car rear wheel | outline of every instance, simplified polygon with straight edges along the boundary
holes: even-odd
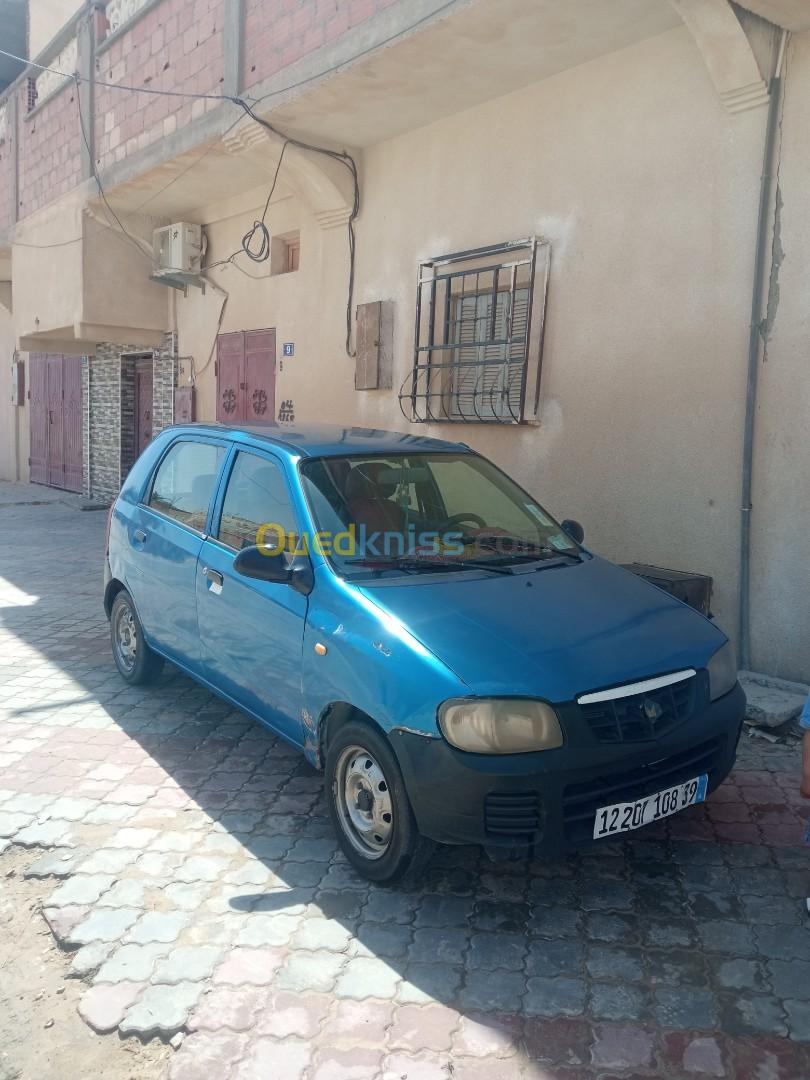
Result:
[[[369,724],[353,721],[340,728],[328,745],[326,767],[330,814],[342,848],[348,860],[367,879],[380,883],[395,883],[407,876],[416,876],[429,856],[432,847],[418,832],[399,766],[387,740]]]
[[[130,596],[125,590],[121,590],[116,596],[112,606],[110,624],[112,650],[117,669],[126,682],[132,685],[141,685],[155,680],[159,675],[163,666],[163,658],[150,649],[144,639],[141,625]]]

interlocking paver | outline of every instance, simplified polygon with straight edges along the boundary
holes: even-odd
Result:
[[[112,942],[119,940],[142,913],[139,909],[123,908],[100,908],[92,912],[89,917],[69,931],[65,939],[69,945],[84,945],[95,941]]]
[[[515,1014],[489,1013],[472,1013],[457,1017],[452,1042],[454,1054],[478,1057],[495,1058],[509,1057],[517,1053],[523,1034],[523,1021],[521,1016]]]
[[[305,1041],[294,1039],[277,1041],[264,1036],[253,1041],[243,1060],[237,1067],[235,1074],[236,1080],[265,1080],[269,1077],[283,1077],[287,1080],[301,1080],[311,1057],[311,1045]]]
[[[222,954],[222,948],[210,945],[178,947],[172,950],[157,965],[152,978],[152,982],[170,984],[199,981],[206,979],[212,974]]]
[[[116,983],[124,981],[146,981],[150,978],[157,960],[166,954],[169,947],[162,943],[153,943],[145,945],[129,944],[121,946],[101,965],[94,978],[94,983]]]
[[[385,1047],[395,1008],[390,1001],[338,999],[333,999],[332,1005],[321,1027],[320,1034],[317,1041],[319,1046],[349,1049],[356,1046],[376,1049]]]
[[[217,986],[205,995],[189,1020],[189,1029],[215,1031],[225,1028],[235,1031],[245,1031],[251,1028],[258,1013],[267,1001],[268,993],[265,988],[253,986],[233,987]]]
[[[401,975],[384,960],[360,957],[346,961],[334,987],[335,994],[341,997],[364,999],[370,997],[388,999],[394,997]]]
[[[170,1063],[168,1073],[170,1080],[214,1080],[228,1075],[231,1069],[244,1055],[247,1040],[244,1035],[227,1031],[209,1032],[200,1031],[193,1033],[184,1041],[182,1054],[177,1055]]]
[[[138,944],[146,944],[152,942],[174,942],[180,933],[188,924],[190,917],[186,912],[147,912],[132,928],[125,937],[125,941]]]
[[[87,990],[79,1003],[78,1010],[83,1019],[97,1032],[108,1032],[116,1029],[129,1009],[136,1001],[144,989],[146,984],[135,982],[121,982],[113,986],[99,984]]]
[[[170,1035],[178,1031],[186,1024],[189,1014],[203,991],[203,984],[190,982],[171,985],[158,985],[147,987],[142,993],[138,1001],[126,1013],[118,1026],[123,1035],[134,1034],[142,1037],[154,1034]]]
[[[5,508],[0,547],[4,570],[24,587],[33,571],[17,554],[35,544],[49,555],[36,569],[36,606],[0,609],[0,846],[31,847],[28,874],[47,879],[43,916],[62,945],[75,946],[69,975],[89,982],[82,1009],[100,1028],[167,1037],[183,1025],[194,1028],[169,1066],[173,1080],[276,1075],[309,1080],[391,1080],[454,1076],[455,1080],[588,1080],[636,1076],[793,1080],[810,1074],[810,940],[805,923],[806,851],[801,846],[796,749],[743,739],[734,775],[704,805],[620,842],[561,857],[494,864],[477,848],[438,848],[417,886],[384,889],[362,881],[340,851],[326,813],[321,780],[293,749],[169,667],[155,686],[126,689],[112,666],[96,579],[103,546],[103,515],[77,515],[56,502],[45,507]]]

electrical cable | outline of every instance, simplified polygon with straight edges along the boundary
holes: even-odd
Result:
[[[272,197],[276,187],[281,167],[286,149],[290,141],[285,139],[283,143],[270,190],[268,194],[260,220],[255,220],[252,227],[242,238],[242,249],[253,262],[263,262],[270,256],[271,241],[270,234],[265,223],[267,214]],[[260,246],[258,250],[254,250],[251,245],[257,233],[260,237]]]
[[[87,134],[81,107],[80,93],[78,91],[78,78],[76,99],[81,135],[87,152],[89,164],[92,176],[95,181],[100,196],[107,210],[114,219],[121,231],[128,239],[136,250],[143,256],[151,260],[151,252],[147,252],[139,241],[130,234],[109,202],[97,171],[93,153]]]
[[[355,221],[360,211],[360,189],[357,165],[352,155],[345,151],[338,151],[302,140],[286,134],[256,114],[251,106],[242,99],[236,99],[235,103],[241,106],[247,115],[270,133],[283,140],[281,153],[271,188],[266,201],[261,221],[255,221],[253,227],[243,238],[241,248],[206,268],[210,269],[227,264],[237,265],[235,261],[238,255],[244,252],[255,262],[265,261],[270,255],[269,233],[265,224],[266,215],[277,181],[285,149],[290,145],[311,153],[320,154],[338,162],[349,171],[353,186],[353,201],[348,221],[349,255],[349,277],[347,294],[345,351],[349,357],[353,355],[351,342],[352,316],[356,262],[356,244]],[[262,235],[261,245],[257,252],[249,245],[257,231]],[[245,274],[251,278],[255,275]]]
[[[458,0],[447,0],[446,3],[395,33],[361,50],[357,53],[312,75],[280,88],[271,91],[259,98],[252,98],[253,104],[257,105],[271,97],[293,90],[341,69],[408,34],[424,23],[433,19],[455,5]],[[78,76],[82,81],[113,89],[127,90],[131,92],[206,100],[228,100],[235,103],[237,99],[224,94],[205,94],[166,90],[149,87],[139,87],[105,81],[83,76]],[[68,79],[75,76],[18,56],[0,48],[0,55],[22,63],[26,69],[33,67],[41,71],[47,71]]]
[[[454,5],[457,0],[448,0],[444,4],[395,33],[316,73],[268,92],[257,99],[247,94],[252,106],[243,98],[222,94],[207,94],[129,85],[84,76],[76,72],[70,74],[0,49],[0,54],[31,68],[52,73],[76,83],[77,89],[80,82],[129,92],[188,99],[227,101],[239,106],[257,123],[284,140],[274,179],[262,216],[244,236],[241,249],[227,258],[211,265],[208,269],[225,264],[233,265],[248,277],[256,278],[235,263],[235,257],[243,251],[254,262],[266,261],[270,253],[270,237],[265,222],[287,144],[304,150],[325,155],[343,164],[350,172],[354,189],[353,205],[348,223],[349,245],[349,282],[346,315],[346,352],[351,357],[351,334],[356,255],[356,237],[354,225],[360,209],[360,189],[356,163],[351,155],[286,136],[272,125],[255,114],[253,108],[270,98],[286,93],[338,71],[408,34]],[[105,206],[123,234],[142,255],[147,256],[146,252],[128,231],[109,202],[98,174],[84,124],[78,92],[77,104],[83,141],[87,150],[92,175]],[[217,144],[213,142],[201,155],[161,189],[138,206],[134,212],[153,200],[183,176]],[[82,239],[78,238],[49,245],[18,244],[23,247],[44,249],[67,246]],[[260,237],[259,249],[253,249],[252,243],[257,233]],[[227,128],[225,134],[237,124],[238,120]]]

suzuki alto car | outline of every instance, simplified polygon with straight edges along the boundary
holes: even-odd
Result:
[[[558,523],[536,500],[490,462],[461,444],[367,429],[196,424],[165,429],[135,463],[110,513],[104,591],[115,664],[127,683],[155,679],[165,659],[296,746],[325,776],[331,817],[347,859],[370,880],[389,883],[418,868],[431,841],[481,844],[494,854],[557,853],[577,845],[605,842],[699,802],[726,777],[733,764],[745,706],[730,645],[720,629],[688,606],[588,550],[577,522]]]

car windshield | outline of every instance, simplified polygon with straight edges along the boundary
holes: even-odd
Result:
[[[341,576],[355,578],[482,568],[504,573],[524,562],[566,557],[579,560],[578,547],[538,503],[491,463],[472,453],[436,452],[314,459],[303,462],[300,467],[304,490],[318,531],[315,537],[306,538],[311,550],[323,554]]]

